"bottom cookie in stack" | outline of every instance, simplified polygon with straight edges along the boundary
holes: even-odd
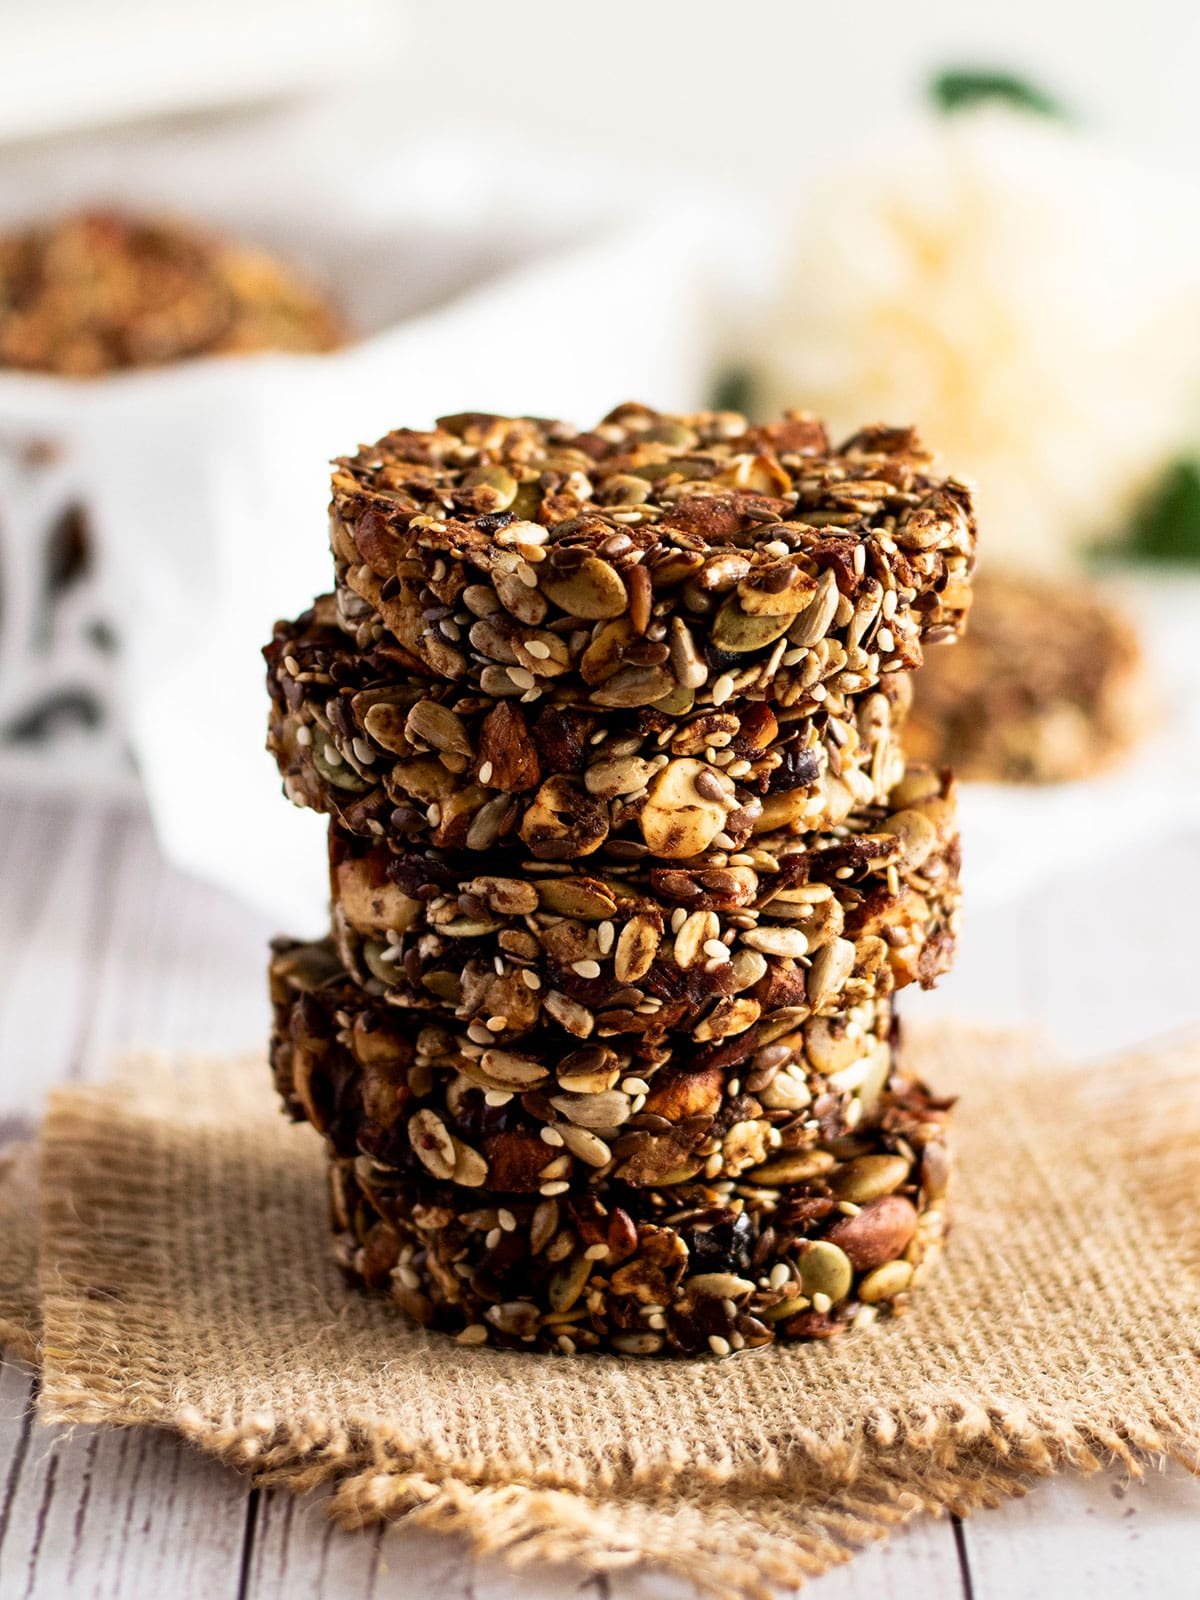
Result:
[[[455,1018],[411,1013],[365,993],[344,974],[332,945],[277,942],[271,972],[275,1022],[271,1053],[277,1086],[292,1114],[312,1122],[331,1148],[335,1229],[347,1271],[370,1288],[384,1288],[416,1320],[474,1342],[565,1351],[608,1349],[626,1354],[720,1354],[785,1338],[819,1338],[904,1308],[910,1289],[940,1246],[948,1165],[945,1137],[948,1106],[898,1070],[890,1002],[883,996],[837,1017],[810,1018],[734,1063],[700,1068],[641,1041],[524,1040],[520,1052],[464,1053]]]
[[[463,1342],[560,1351],[607,1350],[627,1355],[721,1355],[786,1339],[821,1339],[903,1309],[911,1291],[940,1249],[945,1226],[942,1202],[948,1175],[945,1135],[947,1108],[916,1085],[887,1099],[880,1124],[732,1180],[640,1190],[613,1183],[543,1197],[514,1197],[404,1176],[364,1158],[333,1160],[333,1220],[346,1270],[367,1287],[388,1287],[397,1303],[418,1323],[456,1333]]]

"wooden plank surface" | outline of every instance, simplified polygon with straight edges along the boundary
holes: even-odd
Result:
[[[513,1574],[496,1561],[475,1562],[459,1541],[399,1528],[350,1536],[331,1529],[319,1500],[250,1492],[243,1480],[165,1434],[87,1429],[47,1430],[30,1422],[31,1373],[11,1361],[0,1368],[0,1600],[396,1600],[434,1594],[449,1600],[568,1600],[590,1594],[617,1600],[689,1600],[690,1589],[646,1573],[621,1574],[602,1584],[547,1569]],[[124,808],[0,800],[0,1127],[32,1118],[49,1084],[67,1077],[102,1075],[115,1052],[131,1046],[218,1049],[260,1048],[267,1020],[262,968],[269,924],[217,892],[165,866],[141,815]],[[1004,907],[968,911],[961,961],[941,990],[916,1002],[923,1015],[966,1015],[1006,1025],[1040,1025],[1072,1055],[1114,1048],[1200,1016],[1186,884],[1200,882],[1200,838],[1131,854],[1118,871],[1082,874]],[[1042,1594],[1088,1594],[1090,1600],[1194,1593],[1200,1484],[1176,1471],[1127,1488],[1114,1478],[1055,1480],[1023,1500],[958,1526],[926,1519],[819,1581],[819,1600],[1015,1600]]]

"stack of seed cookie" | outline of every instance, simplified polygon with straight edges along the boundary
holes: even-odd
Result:
[[[959,846],[950,776],[905,766],[898,738],[924,645],[956,635],[969,609],[975,526],[966,489],[938,475],[911,431],[868,428],[834,451],[817,421],[799,414],[753,429],[730,412],[676,417],[625,404],[587,433],[556,423],[466,413],[425,432],[400,430],[335,467],[332,514],[336,591],[277,632],[267,650],[271,740],[291,800],[329,815],[333,936],[317,945],[278,940],[271,967],[274,1078],[288,1109],[323,1133],[331,1154],[334,1224],[350,1274],[461,1341],[543,1349],[724,1354],[781,1338],[822,1337],[900,1307],[943,1235],[946,1107],[899,1063],[893,992],[944,972],[954,951]]]

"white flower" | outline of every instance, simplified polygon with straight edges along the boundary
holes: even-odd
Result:
[[[992,109],[947,118],[869,166],[842,172],[813,195],[803,219],[802,235],[762,341],[763,409],[802,404],[847,432],[867,421],[914,422],[946,466],[976,481],[985,546],[1009,562],[1055,566],[1081,545],[1119,530],[1133,502],[1191,433],[1200,370],[1200,273],[1192,199],[1056,123],[1020,113]]]

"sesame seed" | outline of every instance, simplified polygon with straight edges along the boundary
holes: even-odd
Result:
[[[540,1185],[538,1192],[545,1197],[553,1197],[567,1192],[571,1186],[565,1181],[559,1180]]]
[[[716,706],[724,704],[734,692],[735,682],[733,675],[727,672],[720,675],[712,685],[711,694],[712,703]]]
[[[713,1354],[721,1357],[728,1356],[731,1352],[731,1346],[728,1340],[718,1335],[710,1335],[708,1339],[709,1347]]]
[[[303,748],[311,746],[312,742],[312,731],[306,724],[300,724],[295,731],[295,740],[297,744]]]
[[[600,965],[594,960],[588,958],[572,963],[572,970],[581,977],[587,979],[598,978],[601,974]]]
[[[590,1260],[601,1260],[607,1257],[609,1253],[609,1246],[605,1243],[601,1242],[588,1247],[584,1252],[584,1258]]]
[[[501,1208],[498,1212],[497,1216],[498,1224],[504,1231],[509,1232],[515,1231],[517,1224],[514,1214],[506,1208]]]
[[[488,1231],[485,1237],[485,1245],[487,1249],[494,1250],[500,1243],[502,1239],[502,1230],[497,1226]]]
[[[628,1076],[621,1081],[621,1088],[623,1092],[631,1096],[643,1095],[648,1093],[649,1085],[644,1079],[634,1076]]]
[[[827,1314],[832,1307],[832,1300],[826,1293],[818,1292],[812,1296],[813,1309],[822,1314]]]
[[[490,760],[484,762],[480,767],[478,773],[478,779],[480,783],[485,784],[489,783],[493,774],[493,764]]]
[[[477,1323],[464,1327],[456,1337],[456,1342],[469,1346],[481,1345],[487,1342],[489,1335],[489,1331],[486,1325]]]
[[[539,1136],[544,1143],[553,1147],[561,1147],[564,1143],[563,1137],[554,1126],[544,1125],[539,1129]]]
[[[486,1026],[491,1032],[496,1033],[503,1031],[508,1026],[508,1020],[507,1016],[500,1014],[496,1014],[489,1017],[486,1022]]]
[[[790,1281],[791,1273],[787,1263],[781,1261],[775,1263],[770,1272],[768,1279],[768,1285],[773,1290],[779,1290]]]
[[[507,669],[508,677],[515,687],[526,690],[531,689],[535,686],[536,680],[532,672],[527,669],[517,666],[509,666]]]
[[[486,1104],[491,1107],[502,1107],[511,1101],[513,1097],[512,1093],[506,1090],[490,1089],[485,1091],[484,1098]]]
[[[535,659],[542,660],[548,659],[551,653],[550,647],[541,640],[532,639],[525,642],[524,647],[527,654]]]
[[[541,987],[541,979],[537,974],[528,969],[522,969],[522,979],[527,988],[533,991],[538,991]]]

